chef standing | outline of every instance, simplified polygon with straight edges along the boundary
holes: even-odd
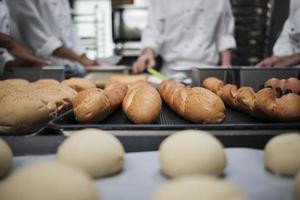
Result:
[[[231,65],[231,50],[237,46],[234,37],[234,18],[232,14],[231,7],[229,0],[151,0],[147,25],[142,35],[142,42],[143,50],[137,61],[133,64],[133,72],[138,74],[147,68],[155,66],[155,55],[161,55],[164,61],[162,72],[167,75],[169,70],[185,70],[193,67],[210,66],[217,66],[220,60],[222,66],[227,66]]]
[[[67,72],[66,76],[82,76],[85,74],[85,70],[83,66],[89,66],[97,64],[94,60],[87,58],[82,50],[79,46],[78,38],[71,19],[71,15],[70,6],[68,0],[10,0],[8,4],[12,13],[12,18],[16,21],[19,34],[17,34],[21,41],[28,45],[35,53],[38,56],[45,58],[50,58],[51,65],[62,65],[66,67]]]
[[[300,65],[300,0],[291,0],[290,5],[290,11],[288,19],[286,20],[282,31],[280,36],[277,40],[273,48],[273,56],[265,59],[258,64],[258,66],[265,67],[284,67],[295,66]]]
[[[8,69],[12,67],[33,66],[42,66],[47,65],[47,61],[45,60],[40,59],[34,56],[30,50],[23,45],[19,43],[13,38],[9,36],[10,32],[10,28],[11,22],[10,16],[6,1],[4,0],[0,0],[0,76],[2,76],[3,75],[5,70],[10,70]]]

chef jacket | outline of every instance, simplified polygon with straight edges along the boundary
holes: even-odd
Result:
[[[0,0],[0,32],[5,34],[9,35],[10,31],[10,17],[8,8],[5,0]],[[1,48],[0,46],[0,75],[2,75],[4,71],[4,68],[7,62],[14,60],[13,56],[4,48]]]
[[[71,15],[70,6],[68,0],[10,0],[9,5],[13,19],[15,20],[18,25],[18,29],[21,33],[20,36],[20,40],[32,49],[38,57],[40,57],[48,59],[53,53],[56,49],[62,46],[69,48],[78,53],[83,53],[79,45],[79,41],[77,36],[71,19]],[[52,60],[59,60],[58,57]],[[61,61],[65,59],[60,59],[61,63]]]
[[[290,11],[288,19],[286,20],[282,31],[279,38],[278,39],[275,44],[273,50],[274,55],[280,56],[284,56],[293,54],[298,53],[300,52],[300,1],[298,0],[291,0],[290,5]]]
[[[231,7],[229,0],[151,0],[149,9],[149,13],[147,25],[142,34],[142,47],[145,48],[149,47],[154,49],[155,53],[161,55],[164,60],[164,67],[181,70],[197,66],[217,65],[219,61],[219,53],[227,49],[236,48],[236,43],[234,37],[234,18],[232,14]]]

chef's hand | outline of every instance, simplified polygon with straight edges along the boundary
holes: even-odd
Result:
[[[85,66],[88,67],[86,66],[91,66],[100,65],[95,61],[97,60],[93,60],[87,57],[86,54],[82,54],[81,57],[81,62],[80,63]]]
[[[286,56],[281,57],[279,61],[275,63],[274,67],[281,68],[295,66],[300,64],[300,53],[295,53],[297,54],[294,54]]]
[[[263,60],[255,66],[258,66],[256,67],[268,68],[276,66],[277,63],[280,63],[282,58],[278,56],[274,56],[267,58]]]
[[[24,63],[30,64],[30,66],[37,66],[41,67],[49,64],[47,60],[41,59],[33,55],[33,53],[27,48],[21,44],[17,42],[13,42],[7,49],[11,54],[20,59]],[[20,62],[19,60],[18,62]]]
[[[154,67],[156,64],[155,60],[154,51],[152,49],[148,48],[147,47],[139,57],[137,61],[133,64],[132,72],[136,74],[136,73],[140,73],[144,71],[147,68]]]

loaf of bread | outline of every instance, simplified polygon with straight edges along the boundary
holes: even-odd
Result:
[[[195,123],[220,123],[224,121],[225,115],[225,108],[224,104],[220,98],[212,92],[204,88],[199,87],[189,88],[179,83],[169,80],[162,82],[159,86],[159,92],[163,98],[166,103],[178,114],[185,119]],[[214,88],[218,88],[215,85]]]
[[[125,97],[122,105],[123,111],[128,118],[133,122],[137,124],[149,124],[154,122],[159,116],[161,111],[162,105],[162,101],[158,91],[147,83],[142,81],[143,82],[137,82],[133,84],[129,85],[129,88]]]
[[[142,81],[147,82],[147,77],[144,75],[134,75],[116,74],[117,75],[113,75],[110,77],[110,81],[117,81],[121,83],[126,84],[126,85],[131,84],[133,83]]]
[[[272,78],[265,82],[265,85],[263,85],[267,88],[268,87],[278,90],[276,91],[282,94],[292,93],[296,93],[300,94],[300,80],[299,80],[295,78],[283,79],[279,80],[281,79]]]
[[[96,123],[101,121],[109,116],[115,109],[121,105],[124,98],[127,90],[127,86],[117,82],[110,84],[106,86],[105,90],[97,88],[90,88],[78,93],[74,100],[73,105],[75,117],[78,122],[83,123]]]
[[[256,93],[251,87],[242,87],[237,90],[237,86],[230,84],[223,84],[224,86],[219,87],[219,90],[216,90],[216,85],[220,85],[220,80],[213,77],[211,77],[204,80],[203,85],[206,88],[218,94],[225,103],[227,105],[239,110],[247,113],[257,118],[266,120],[271,121],[281,121],[285,122],[292,121],[300,121],[300,96],[294,93],[291,93],[283,95],[279,93],[275,90],[268,88],[263,89]]]
[[[62,81],[62,85],[64,85],[72,88],[78,92],[80,92],[84,90],[92,88],[96,88],[96,86],[92,81],[82,78],[73,78],[66,80]]]
[[[0,134],[28,134],[36,131],[43,127],[47,122],[60,113],[72,107],[73,100],[77,92],[71,88],[60,84],[58,81],[49,79],[45,80],[41,80],[31,83],[25,80],[17,79],[10,80],[0,82],[0,106],[4,108],[0,112]]]
[[[300,121],[300,96],[297,94],[293,93],[289,93],[285,95],[281,96],[275,91],[270,88],[264,88],[257,93],[256,98],[256,104],[259,109],[270,119],[274,121],[286,122],[295,121]]]

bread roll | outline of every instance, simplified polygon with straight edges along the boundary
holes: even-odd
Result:
[[[300,200],[300,170],[296,177],[294,181],[294,192],[295,200]]]
[[[220,123],[224,121],[225,115],[225,108],[224,104],[220,98],[212,92],[206,89],[199,87],[192,88],[188,88],[181,84],[179,84],[173,81],[168,80],[161,83],[159,87],[159,91],[165,102],[176,112],[185,119],[195,123]]]
[[[179,178],[169,182],[164,185],[156,191],[150,200],[222,200],[247,200],[248,198],[235,186],[225,181],[211,177],[205,176],[189,176],[185,177]]]
[[[288,133],[273,137],[266,145],[264,151],[264,158],[266,167],[270,170],[276,175],[291,176],[295,176],[300,170],[300,158],[299,154],[300,150],[300,133]]]
[[[208,77],[210,78],[206,78],[203,82],[203,84],[202,84],[204,88],[206,88],[210,90],[216,94],[218,94],[218,93],[221,89],[222,88],[224,87],[224,82],[214,77]]]
[[[5,141],[3,141],[0,137],[0,180],[7,175],[10,171],[12,167],[13,154],[11,148],[7,145]]]
[[[96,88],[96,86],[92,81],[82,78],[73,78],[66,80],[62,81],[62,84],[66,86],[68,86],[72,88],[78,92],[80,92],[84,90],[92,88]]]
[[[85,173],[70,166],[58,163],[59,162],[47,162],[38,162],[27,165],[17,170],[10,176],[0,184],[0,199],[3,200],[99,200],[98,192],[91,179]]]
[[[96,123],[101,121],[110,115],[115,109],[121,105],[127,90],[127,87],[122,84],[118,83],[114,83],[110,85],[104,90],[97,88],[93,88],[85,90],[79,93],[75,98],[73,104],[75,117],[78,122],[83,123]]]
[[[157,90],[148,84],[144,82],[137,82],[136,84],[130,85],[122,105],[123,111],[128,118],[133,122],[137,124],[146,124],[153,123],[159,116],[161,111],[162,103],[161,98]]]
[[[283,79],[281,80],[276,78],[272,78],[265,82],[265,87],[269,87],[275,89],[279,92],[281,93],[281,95],[289,93],[296,93],[300,94],[300,80],[299,80],[295,78]]]
[[[130,84],[141,81],[146,82],[147,82],[147,77],[144,75],[127,75],[121,74],[119,75],[113,75],[110,77],[110,81],[116,81],[127,85]]]
[[[270,88],[266,88],[259,91],[256,96],[256,104],[259,109],[270,119],[274,120],[275,121],[281,121],[285,122],[292,121],[300,121],[300,96],[294,93],[290,93],[282,96],[281,98],[278,94],[278,93]]]
[[[115,174],[122,170],[124,162],[125,150],[121,143],[116,137],[109,133],[101,130],[95,129],[85,129],[77,132],[64,141],[58,148],[57,157],[60,162],[71,165],[77,168],[82,170],[93,178],[98,178]]]
[[[226,165],[226,157],[223,145],[219,141],[219,140],[207,132],[194,130],[185,130],[173,134],[165,139],[160,145],[159,149],[160,165],[162,173],[167,176],[173,178],[190,175],[195,175],[200,174],[217,176],[222,174],[224,172]]]

